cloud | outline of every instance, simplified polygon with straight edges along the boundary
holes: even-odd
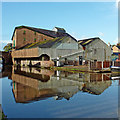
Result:
[[[116,0],[116,6],[118,9],[120,2],[120,0]]]
[[[116,38],[113,42],[113,44],[117,45],[116,44],[120,41],[120,38]]]
[[[104,36],[104,33],[100,32],[97,34],[100,36]]]
[[[87,39],[88,37],[84,35],[82,35],[80,39]]]
[[[8,40],[3,40],[1,41],[0,42],[1,43],[6,43],[6,44],[11,42]]]

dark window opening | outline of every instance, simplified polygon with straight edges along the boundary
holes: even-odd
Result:
[[[65,61],[64,65],[68,65],[68,61],[66,57],[65,59]]]
[[[79,56],[79,65],[82,65],[83,60],[82,56]]]
[[[43,61],[49,61],[50,59],[50,58],[47,54],[43,54],[40,56],[40,60]]]
[[[94,48],[94,54],[98,53],[97,52],[96,48],[95,50]]]

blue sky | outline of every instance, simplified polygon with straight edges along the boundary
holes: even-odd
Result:
[[[77,39],[81,39],[95,37],[99,37],[107,43],[109,42],[113,44],[117,42],[118,34],[118,9],[115,2],[3,2],[2,5],[2,38],[3,46],[9,42],[11,42],[11,38],[15,27],[18,26],[23,25],[52,30],[54,26],[62,27],[70,34]]]

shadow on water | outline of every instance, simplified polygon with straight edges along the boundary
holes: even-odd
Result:
[[[112,81],[111,82],[110,78],[116,76],[109,73],[104,74],[100,73],[73,73],[61,71],[52,71],[47,69],[43,69],[31,67],[5,66],[4,67],[1,72],[2,76],[3,77],[7,77],[12,80],[12,83],[11,84],[14,97],[16,102],[19,103],[28,103],[40,100],[43,100],[54,96],[55,100],[61,100],[63,99],[70,100],[70,98],[74,96],[78,91],[84,92],[89,94],[98,95],[102,94],[110,85],[111,87]]]

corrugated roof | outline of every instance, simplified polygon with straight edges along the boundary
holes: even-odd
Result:
[[[91,38],[80,40],[78,40],[78,43],[83,46],[85,46],[89,44],[95,40],[97,39],[101,39],[98,37],[94,37],[96,38]]]
[[[22,46],[22,49],[35,48],[35,47],[46,48],[50,48],[54,45],[57,45],[59,43],[63,43],[61,42],[69,37],[58,37],[50,40],[47,40],[39,42],[32,43],[24,46],[23,48]],[[20,47],[20,49],[21,49],[21,48]]]
[[[12,40],[16,29],[26,28],[39,33],[49,36],[53,38],[59,37],[68,36],[77,41],[77,40],[67,33],[59,32],[57,32],[50,30],[43,29],[31,27],[25,26],[19,26],[15,28],[13,33],[12,38]]]

